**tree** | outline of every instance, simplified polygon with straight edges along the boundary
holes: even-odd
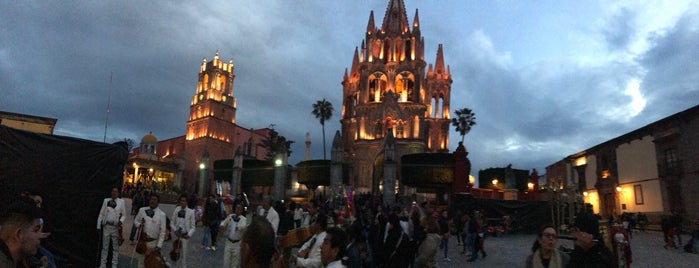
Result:
[[[462,138],[460,143],[463,143],[465,135],[469,133],[471,129],[476,123],[475,113],[473,113],[471,109],[467,108],[463,108],[455,111],[456,117],[451,120],[452,125],[456,128],[454,129],[459,132]]]
[[[313,106],[312,114],[318,119],[319,119],[322,127],[323,139],[323,149],[324,161],[326,158],[326,147],[325,134],[324,125],[325,121],[331,119],[333,111],[333,107],[331,103],[325,100],[325,98],[316,102]]]
[[[273,160],[277,153],[282,152],[286,152],[288,157],[291,153],[290,146],[295,141],[288,140],[283,136],[273,129],[271,129],[269,133],[268,137],[261,141],[258,145],[266,149],[265,160]]]

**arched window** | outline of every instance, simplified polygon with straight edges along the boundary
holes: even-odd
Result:
[[[395,89],[398,96],[399,101],[413,101],[413,97],[414,77],[410,72],[402,72],[396,76],[395,85]]]
[[[403,121],[400,121],[396,123],[396,138],[404,138],[404,125],[405,125]]]
[[[385,63],[389,63],[387,62],[391,61],[391,49],[392,43],[390,39],[386,39],[384,42],[383,47],[383,62]]]
[[[438,96],[434,96],[432,97],[431,106],[431,117],[434,118],[442,118],[443,104],[444,101],[442,95]]]
[[[220,75],[219,78],[219,90],[223,90],[222,91],[225,89],[226,81],[226,76],[224,75]]]
[[[203,90],[207,90],[209,87],[209,75],[207,74],[204,75],[203,86]]]
[[[403,55],[404,44],[402,39],[401,38],[397,38],[395,42],[395,55],[394,57],[395,61],[403,61],[404,59]]]
[[[375,139],[382,138],[383,136],[383,124],[381,120],[377,120],[375,125],[374,132],[374,137]]]
[[[381,44],[382,46],[381,40],[377,40],[379,39],[375,40],[372,48],[373,56],[375,59],[379,59],[380,58],[381,50]]]
[[[385,75],[379,72],[377,72],[369,76],[369,102],[381,102],[384,91],[385,93],[387,82],[386,84],[387,79]]]

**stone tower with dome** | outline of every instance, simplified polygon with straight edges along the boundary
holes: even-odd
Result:
[[[225,159],[232,159],[237,152],[250,159],[264,159],[267,151],[259,145],[269,134],[270,128],[257,129],[242,127],[236,123],[236,100],[233,95],[234,69],[233,60],[223,61],[219,59],[219,53],[217,52],[211,61],[203,59],[200,65],[195,92],[191,99],[185,135],[159,141],[151,132],[141,139],[141,145],[133,151],[128,161],[125,172],[125,182],[147,184],[154,181],[160,183],[164,190],[176,188],[190,193],[207,194],[211,193],[216,189],[224,189],[214,177],[214,161]]]

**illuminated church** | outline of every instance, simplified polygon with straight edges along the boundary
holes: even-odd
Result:
[[[250,129],[236,124],[236,100],[233,95],[234,75],[233,59],[226,62],[220,60],[217,52],[212,60],[207,62],[206,57],[202,61],[198,77],[198,82],[190,104],[190,111],[185,135],[160,141],[152,134],[145,135],[141,140],[140,145],[130,156],[126,166],[124,182],[137,183],[164,191],[181,190],[192,193],[228,192],[229,185],[220,185],[213,180],[213,163],[218,160],[233,158],[237,151],[246,158],[265,159],[266,149],[258,145],[269,136],[270,128]]]
[[[452,80],[449,67],[445,66],[442,45],[438,45],[434,64],[427,65],[424,54],[425,50],[425,41],[421,35],[419,18],[417,9],[411,24],[409,24],[404,2],[400,0],[390,0],[380,27],[375,26],[374,14],[371,10],[364,39],[361,44],[361,49],[355,49],[352,63],[349,73],[346,68],[342,82],[343,90],[342,117],[341,121],[342,131],[343,159],[350,167],[349,183],[359,192],[378,192],[388,177],[395,176],[395,189],[400,188],[398,171],[388,175],[386,164],[395,161],[398,166],[402,155],[420,153],[448,153],[449,117],[450,110],[449,106]],[[386,158],[390,149],[390,159]]]

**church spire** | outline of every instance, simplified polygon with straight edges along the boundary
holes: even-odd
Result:
[[[418,9],[416,9],[413,23],[413,30],[415,30],[419,28],[419,24]]]
[[[445,70],[444,61],[442,44],[439,44],[437,53],[436,60],[434,68],[435,73],[439,74],[443,74]]]
[[[359,66],[359,58],[358,49],[356,46],[355,49],[353,60],[350,71],[350,76],[353,77],[359,77],[359,72],[358,74]]]
[[[376,29],[374,21],[374,16],[373,9],[370,13],[370,16],[369,21],[367,27],[367,33],[373,33]]]
[[[382,32],[383,32],[389,35],[398,35],[409,32],[408,22],[403,0],[391,0],[388,5],[383,21],[381,28]]]

